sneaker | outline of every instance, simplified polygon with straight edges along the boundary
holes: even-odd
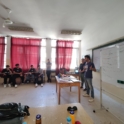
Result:
[[[9,87],[11,87],[11,84],[8,84]]]
[[[15,85],[15,88],[19,87],[17,86],[19,85]]]
[[[6,86],[8,85],[4,84],[4,88],[8,87]]]
[[[41,84],[41,87],[43,87],[43,84]]]
[[[37,85],[39,84],[35,84],[35,87],[39,86]]]
[[[88,102],[93,102],[95,100],[92,98],[88,100],[90,101]]]
[[[89,95],[87,94],[82,95],[85,97],[89,97]]]

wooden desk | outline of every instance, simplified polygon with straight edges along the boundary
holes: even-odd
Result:
[[[79,79],[78,82],[73,82],[71,83],[67,82],[63,81],[65,82],[60,82],[59,78],[56,76],[55,75],[56,83],[56,93],[58,90],[58,104],[60,104],[60,98],[61,92],[61,88],[66,87],[70,87],[70,92],[71,90],[72,85],[73,86],[77,86],[78,88],[78,99],[80,103],[80,83]]]
[[[67,107],[70,106],[77,106],[78,110],[79,111],[75,112],[75,116],[76,120],[80,121],[81,123],[82,124],[94,124],[92,120],[89,116],[85,111],[81,105],[82,104],[76,103],[72,104],[59,105],[55,106],[43,107],[35,108],[31,108],[29,109],[30,113],[30,116],[25,118],[24,121],[28,122],[26,123],[29,124],[35,124],[35,118],[37,114],[41,114],[42,118],[42,124],[66,124],[66,119],[69,115],[69,112],[67,112]]]

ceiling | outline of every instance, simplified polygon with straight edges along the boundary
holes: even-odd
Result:
[[[88,41],[90,35],[94,36],[98,29],[104,28],[108,22],[111,23],[117,16],[120,17],[124,15],[124,9],[123,4],[124,6],[124,1],[122,0],[1,0],[0,2],[12,10],[11,16],[10,17],[14,22],[24,24],[33,28],[35,33],[19,32],[14,32],[2,27],[3,21],[4,20],[0,18],[0,34],[8,35],[23,36],[27,36],[40,37],[45,38],[43,37],[52,38],[62,38],[79,40],[81,39],[85,39]],[[64,35],[60,34],[62,29],[77,30],[82,30],[82,35],[78,36]],[[0,15],[6,17],[8,16],[7,11],[0,6]]]

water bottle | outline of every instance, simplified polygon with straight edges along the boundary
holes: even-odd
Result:
[[[74,111],[70,111],[70,116],[72,124],[75,124],[75,118]]]
[[[27,122],[23,122],[22,124],[27,124]]]
[[[36,124],[42,124],[41,115],[39,114],[37,115],[36,116]]]
[[[71,118],[69,117],[67,117],[66,122],[66,124],[73,124],[71,122]]]

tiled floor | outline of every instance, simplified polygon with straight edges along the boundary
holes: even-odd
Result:
[[[27,105],[31,107],[36,107],[47,106],[58,105],[58,100],[55,88],[55,83],[45,83],[44,87],[40,87],[35,88],[33,84],[23,84],[21,85],[17,88],[8,88],[10,87],[5,88],[4,89],[2,85],[0,85],[0,104],[2,103],[11,102],[15,102],[19,103],[20,101],[23,105]],[[121,122],[111,114],[110,113],[105,111],[106,110],[97,110],[96,113],[93,113],[93,109],[99,109],[99,91],[95,89],[95,102],[91,103],[88,102],[88,98],[86,98],[82,97],[82,94],[85,92],[81,90],[81,99],[81,103],[83,107],[92,119],[93,119],[94,123],[95,124],[124,124]],[[77,89],[77,87],[73,87],[72,90],[72,92],[69,92],[69,88],[63,88],[61,91],[61,104],[74,103],[78,102]]]

